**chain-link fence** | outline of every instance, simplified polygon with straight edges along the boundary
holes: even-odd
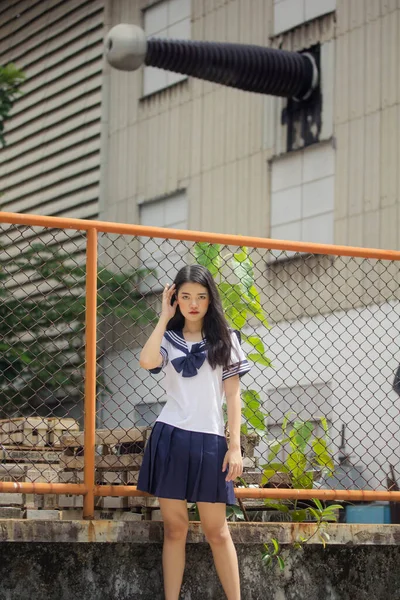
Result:
[[[303,497],[315,497],[319,490],[337,490],[338,499],[348,490],[395,491],[400,452],[399,397],[393,386],[400,357],[398,346],[400,323],[398,254],[391,253],[393,260],[360,257],[306,252],[307,246],[299,244],[297,252],[255,247],[249,238],[247,246],[219,244],[217,235],[199,242],[150,237],[152,230],[140,229],[141,236],[100,233],[98,240],[97,313],[97,392],[95,474],[95,507],[104,511],[118,510],[133,513],[157,509],[157,499],[133,495],[144,449],[150,430],[165,403],[162,374],[155,376],[140,368],[138,356],[160,313],[160,293],[166,282],[171,283],[181,265],[199,263],[208,267],[215,278],[230,327],[241,332],[242,345],[252,368],[242,379],[243,422],[241,438],[245,472],[236,485],[250,495],[260,488],[266,498],[281,490],[281,496],[291,497],[291,490],[305,490]],[[1,231],[0,290],[0,387],[0,492],[2,482],[36,482],[83,484],[85,455],[84,435],[86,231],[3,224]],[[71,494],[20,495],[24,509],[51,507],[70,509],[82,507],[83,498],[70,488]],[[263,499],[247,501],[251,508],[265,507]]]

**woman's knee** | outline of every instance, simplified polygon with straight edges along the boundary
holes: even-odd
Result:
[[[226,522],[221,526],[216,527],[210,526],[202,526],[205,535],[207,540],[210,545],[223,545],[230,541],[230,534],[228,526]]]
[[[188,529],[188,519],[182,518],[176,518],[164,520],[164,537],[171,541],[175,541],[186,540]]]

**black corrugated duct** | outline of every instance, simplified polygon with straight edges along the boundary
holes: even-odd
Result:
[[[210,42],[148,39],[145,60],[146,65],[160,68],[247,91],[277,96],[304,99],[314,88],[318,80],[317,68],[311,55],[251,45]]]

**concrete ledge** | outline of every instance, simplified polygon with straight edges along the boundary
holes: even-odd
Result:
[[[117,543],[160,544],[163,538],[163,523],[151,521],[136,522],[99,520],[91,521],[58,521],[11,519],[0,520],[0,542],[97,543]],[[316,526],[310,523],[230,523],[230,528],[235,544],[258,545],[268,541],[272,538],[276,538],[282,546],[289,545],[301,536],[310,537],[316,530]],[[330,523],[327,530],[330,537],[329,546],[365,546],[370,545],[387,546],[400,545],[400,525],[339,524]],[[188,544],[202,543],[206,541],[199,523],[191,521],[188,538]],[[312,545],[322,545],[316,536],[308,543]]]

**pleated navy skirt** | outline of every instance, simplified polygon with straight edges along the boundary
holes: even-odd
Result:
[[[162,498],[185,500],[189,502],[201,502],[224,503],[230,505],[236,504],[233,483],[224,481],[227,473],[222,472],[223,461],[227,450],[227,443],[225,438],[219,435],[187,431],[161,422],[156,422],[146,446],[137,486],[138,490],[149,493],[157,497]]]

